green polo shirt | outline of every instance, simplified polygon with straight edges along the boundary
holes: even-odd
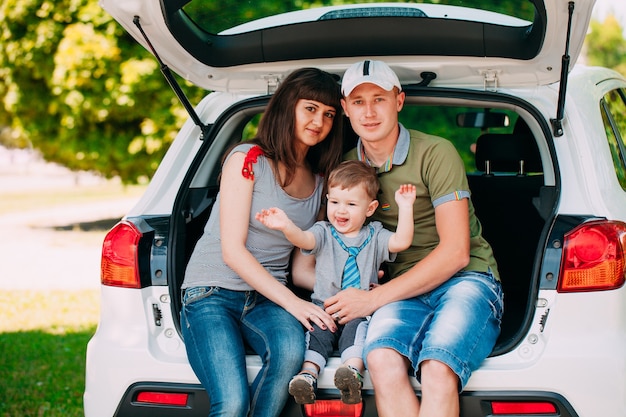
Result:
[[[482,236],[482,228],[475,214],[470,195],[464,164],[452,143],[445,139],[413,130],[407,130],[400,124],[400,135],[392,157],[378,172],[380,191],[378,196],[379,206],[371,220],[377,220],[390,230],[397,230],[398,208],[394,198],[395,192],[401,184],[410,183],[417,187],[417,196],[414,206],[414,237],[410,248],[398,254],[395,262],[389,264],[389,272],[392,277],[400,275],[429,254],[440,243],[435,223],[435,207],[449,201],[468,198],[470,227],[470,261],[464,270],[486,272],[490,269],[499,280],[499,275],[491,247]],[[345,159],[357,159],[368,163],[359,138],[358,146],[345,154]]]

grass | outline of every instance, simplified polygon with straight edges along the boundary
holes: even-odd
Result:
[[[0,417],[82,417],[86,344],[95,331],[99,312],[99,290],[63,291],[42,291],[0,290],[0,386]]]
[[[85,384],[85,359],[87,342],[95,332],[99,316],[100,296],[99,289],[69,291],[63,290],[32,291],[28,290],[9,290],[0,288],[0,417],[84,417],[82,398]],[[29,208],[46,209],[69,205],[101,201],[121,197],[138,197],[145,191],[145,186],[126,186],[112,181],[93,185],[69,187],[47,187],[43,185],[35,190],[24,189],[11,191],[0,187],[0,216],[6,214],[21,213]],[[101,239],[101,234],[87,233],[91,228],[72,227],[72,238],[92,244],[94,238]],[[55,228],[59,233],[59,239],[68,239],[64,228]]]

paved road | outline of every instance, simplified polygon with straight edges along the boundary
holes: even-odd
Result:
[[[50,207],[25,207],[7,214],[0,214],[0,289],[99,289],[100,257],[101,245],[107,229],[86,231],[74,226],[80,223],[102,222],[106,228],[123,216],[137,200],[138,196],[130,196],[120,193],[119,197],[109,200],[77,204],[57,205]],[[45,163],[33,153],[24,151],[9,151],[0,147],[0,199],[10,198],[13,193],[28,191],[35,193],[43,190],[92,189],[112,183],[89,173],[73,173],[57,165]]]

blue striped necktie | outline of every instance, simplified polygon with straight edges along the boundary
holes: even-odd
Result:
[[[345,245],[337,233],[336,229],[332,226],[330,226],[331,233],[332,235],[343,249],[349,253],[343,271],[341,290],[353,287],[356,288],[360,288],[360,274],[358,268],[356,257],[360,252],[370,241],[374,232],[373,226],[369,225],[369,235],[360,247],[353,246],[349,247]]]

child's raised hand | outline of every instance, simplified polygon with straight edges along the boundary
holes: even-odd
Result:
[[[255,219],[257,220],[267,227],[274,230],[282,230],[286,228],[290,222],[290,221],[285,212],[279,208],[275,207],[271,207],[273,208],[263,210],[255,214]]]
[[[416,199],[416,189],[415,185],[411,184],[402,184],[395,193],[395,201],[399,206],[404,204],[408,205],[412,205]]]

